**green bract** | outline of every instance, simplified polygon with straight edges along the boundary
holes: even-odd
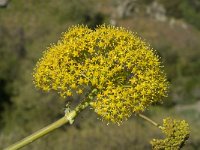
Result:
[[[123,28],[103,25],[99,26],[94,30],[92,30],[85,26],[78,26],[80,25],[71,27],[68,31],[64,33],[61,39],[58,43],[51,46],[46,50],[42,58],[38,62],[34,72],[34,82],[36,86],[46,91],[53,90],[57,91],[63,98],[74,95],[73,93],[81,94],[86,86],[91,87],[91,91],[95,90],[91,104],[97,114],[101,115],[105,119],[119,124],[133,114],[142,111],[143,111],[150,105],[155,102],[161,101],[161,99],[167,95],[168,83],[164,74],[158,57],[149,46],[133,33]]]

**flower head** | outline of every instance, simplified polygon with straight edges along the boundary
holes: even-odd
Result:
[[[176,120],[169,118],[165,118],[167,119],[163,119],[163,125],[161,129],[162,131],[166,136],[166,138],[164,139],[153,139],[151,142],[153,149],[158,150],[164,149],[167,150],[177,150],[181,149],[184,145],[186,141],[189,137],[189,132],[190,134],[189,127],[188,123],[184,120]]]
[[[68,31],[64,33],[60,41],[56,44],[49,47],[45,52],[42,58],[38,62],[34,71],[34,82],[36,86],[46,91],[53,90],[57,91],[62,97],[71,96],[75,93],[80,94],[84,91],[85,87],[91,87],[91,91],[95,89],[94,98],[91,104],[97,114],[101,115],[105,119],[119,124],[124,120],[131,116],[132,113],[143,111],[150,105],[155,102],[159,102],[161,98],[167,96],[168,83],[164,74],[158,57],[150,47],[135,34],[123,28],[103,25],[99,26],[94,30],[92,30],[85,26],[80,25],[71,27]]]

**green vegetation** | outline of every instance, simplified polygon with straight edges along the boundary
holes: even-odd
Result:
[[[162,4],[163,4],[167,11],[167,15],[171,16],[172,17],[184,19],[187,22],[193,25],[197,28],[200,29],[200,21],[199,23],[200,17],[200,1],[198,0],[173,0],[175,1],[169,0],[156,0],[159,2]]]
[[[28,1],[22,0],[11,0],[7,8],[0,8],[0,114],[1,118],[0,123],[0,149],[9,145],[50,123],[60,118],[64,113],[64,101],[54,93],[44,93],[36,89],[32,82],[32,70],[35,64],[42,55],[43,50],[51,43],[57,41],[60,34],[73,24],[82,23],[87,24],[92,27],[103,22],[107,22],[111,14],[107,14],[107,10],[112,8],[110,0],[99,1],[63,0],[58,1],[52,0],[32,0]],[[159,123],[164,117],[171,116],[181,119],[186,119],[191,126],[191,137],[187,143],[185,149],[198,149],[200,144],[199,129],[200,122],[198,118],[200,114],[198,107],[197,108],[200,97],[199,93],[200,87],[200,59],[199,61],[200,52],[199,9],[199,0],[190,0],[173,0],[167,1],[161,0],[164,5],[169,16],[184,20],[191,25],[188,25],[187,30],[178,25],[171,28],[168,23],[161,23],[145,16],[139,16],[127,18],[124,20],[117,20],[118,25],[126,27],[136,32],[147,40],[156,49],[163,60],[166,72],[170,82],[170,94],[161,107],[152,107],[146,113]],[[151,149],[149,142],[152,138],[161,137],[161,133],[154,127],[134,116],[130,120],[119,127],[111,124],[107,126],[99,120],[97,120],[98,116],[90,110],[85,110],[82,115],[78,117],[73,126],[65,126],[52,133],[50,136],[46,136],[25,148],[35,150],[58,149],[81,150],[93,148],[96,149],[124,149],[128,150],[136,149],[140,150],[147,149]],[[77,100],[83,97],[74,95],[73,99]],[[150,4],[145,0],[143,1],[147,4]]]

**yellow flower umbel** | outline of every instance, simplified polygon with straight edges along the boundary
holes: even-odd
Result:
[[[189,137],[189,132],[190,134],[189,127],[188,123],[184,120],[176,120],[169,118],[165,118],[167,119],[163,119],[163,125],[161,128],[162,132],[166,135],[166,138],[164,139],[153,139],[151,142],[152,146],[154,150],[180,150],[184,145],[186,141]]]
[[[150,105],[153,103],[161,101],[161,99],[167,95],[168,83],[164,74],[158,57],[149,46],[133,33],[121,27],[107,26],[106,25],[98,26],[94,31],[85,26],[78,26],[80,25],[71,27],[68,31],[64,33],[60,41],[56,44],[49,47],[45,52],[42,58],[38,62],[34,72],[34,82],[36,86],[46,91],[53,90],[57,91],[63,98],[71,96],[75,93],[80,94],[84,92],[85,87],[91,87],[92,100],[90,96],[90,103],[96,113],[103,117],[103,119],[119,124],[135,113],[143,111]]]

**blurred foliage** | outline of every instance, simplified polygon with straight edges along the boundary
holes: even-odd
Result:
[[[185,0],[181,3],[180,8],[182,12],[182,15],[185,20],[195,26],[199,29],[200,29],[200,21],[199,23],[200,17],[200,1],[198,0]]]
[[[199,23],[200,17],[200,1],[198,0],[165,0],[156,0],[159,2],[164,5],[165,9],[166,7],[167,15],[169,16],[177,18],[182,18],[187,22],[193,25],[199,29],[200,29],[200,21]]]
[[[15,47],[18,41],[16,37],[16,39],[17,40],[12,43],[11,41],[11,37],[13,36],[9,31],[2,27],[0,27],[0,68],[0,113],[4,110],[4,106],[11,103],[11,97],[13,96],[14,92],[13,86],[12,84],[14,80],[14,79],[17,75],[17,68],[18,60],[17,53],[16,51],[12,51],[12,48]],[[16,50],[19,50],[18,47],[16,47]]]
[[[91,27],[108,21],[110,14],[105,13],[113,9],[111,0],[96,1],[94,0],[62,0],[58,1],[52,0],[11,0],[7,8],[0,8],[0,114],[1,118],[0,123],[0,149],[45,126],[61,117],[64,113],[65,102],[53,93],[44,93],[34,88],[32,81],[32,70],[36,62],[41,56],[44,49],[51,43],[57,41],[61,32],[65,31],[71,24],[86,24]],[[172,115],[177,118],[186,119],[191,125],[192,132],[189,141],[186,145],[185,149],[197,150],[200,144],[199,129],[200,122],[198,119],[200,114],[199,109],[190,106],[196,106],[200,98],[200,68],[200,62],[199,58],[200,54],[200,31],[198,30],[200,27],[200,7],[199,0],[157,0],[165,6],[168,16],[184,20],[191,24],[185,29],[177,25],[170,27],[169,22],[161,23],[144,16],[139,15],[121,20],[117,20],[117,24],[131,29],[147,39],[150,44],[157,50],[163,61],[171,86],[170,96],[164,103],[163,107],[156,107],[149,110],[148,115],[158,122],[167,116]],[[83,150],[92,148],[95,149],[139,149],[150,149],[151,147],[148,142],[154,137],[162,136],[157,129],[139,119],[134,116],[122,126],[118,127],[113,125],[106,126],[106,124],[98,120],[93,110],[88,110],[78,117],[73,126],[65,126],[37,141],[24,149],[53,149],[59,150],[64,149],[72,150],[77,149]],[[150,4],[148,0],[143,0],[139,3]],[[76,100],[81,97],[75,97]],[[176,108],[181,105],[180,109]]]

